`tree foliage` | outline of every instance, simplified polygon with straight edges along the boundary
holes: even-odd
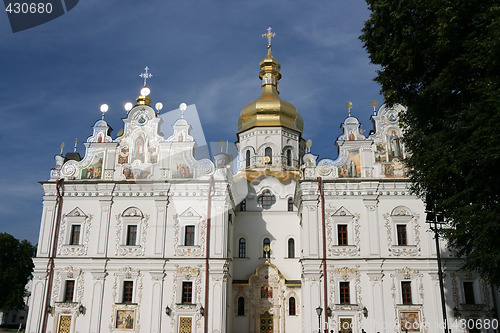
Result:
[[[24,303],[24,297],[26,293],[25,287],[31,275],[34,266],[32,260],[36,253],[36,247],[26,240],[19,241],[11,235],[6,233],[0,233],[0,287],[0,310],[4,310],[23,307]]]
[[[401,121],[405,132],[404,143],[412,156],[406,160],[413,191],[422,197],[434,209],[443,213],[452,226],[444,234],[459,255],[465,256],[464,268],[479,271],[491,282],[500,285],[500,209],[499,205],[500,187],[500,78],[500,3],[496,0],[459,1],[455,0],[366,0],[372,13],[360,36],[372,62],[381,66],[375,80],[381,84],[381,90],[388,104],[400,103],[408,107]]]

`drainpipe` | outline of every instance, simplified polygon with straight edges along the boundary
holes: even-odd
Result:
[[[47,320],[48,314],[48,309],[53,279],[54,265],[54,259],[56,255],[58,234],[59,234],[59,228],[61,216],[63,199],[61,192],[62,185],[63,179],[56,180],[57,199],[56,203],[58,207],[57,208],[57,212],[54,230],[53,241],[51,253],[48,264],[48,279],[46,295],[45,300],[45,306],[43,310],[44,315],[43,316],[42,331],[40,332],[45,333],[46,331]]]
[[[205,296],[204,319],[204,332],[207,333],[208,331],[208,309],[209,275],[209,264],[210,242],[210,233],[211,211],[211,204],[213,181],[212,175],[209,180],[208,196],[207,207],[207,214],[206,223],[207,227],[206,236],[206,248],[205,271]]]
[[[321,206],[322,228],[323,255],[322,262],[323,271],[324,289],[324,312],[325,332],[327,332],[328,325],[327,304],[327,280],[326,257],[326,234],[325,213],[325,209],[322,177],[317,178],[320,197]]]

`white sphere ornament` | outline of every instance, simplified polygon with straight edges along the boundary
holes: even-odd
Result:
[[[107,104],[103,104],[100,106],[100,110],[103,114],[104,113],[108,111],[109,107]]]
[[[160,111],[161,109],[162,111],[163,105],[161,102],[159,102],[155,104],[155,106],[156,110]]]
[[[124,106],[124,107],[126,111],[130,111],[132,109],[133,105],[131,102],[127,102]]]
[[[181,111],[185,111],[187,108],[187,107],[186,103],[181,103],[179,107]]]
[[[150,94],[150,89],[146,87],[142,88],[140,92],[142,94],[140,95],[147,96]]]

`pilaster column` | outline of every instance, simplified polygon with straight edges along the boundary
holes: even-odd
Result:
[[[365,206],[368,225],[368,235],[371,237],[368,237],[369,249],[369,254],[373,256],[380,255],[380,237],[378,215],[378,199],[375,197],[371,198],[363,199],[363,202]]]
[[[103,271],[91,271],[92,281],[92,295],[91,302],[86,307],[91,310],[89,323],[90,333],[97,333],[101,331],[100,326],[101,319],[102,315],[102,308],[104,293],[104,288],[105,280],[107,273]]]

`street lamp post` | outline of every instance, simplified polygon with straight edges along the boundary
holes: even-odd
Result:
[[[319,305],[316,309],[316,310],[318,317],[318,322],[319,326],[318,326],[319,328],[318,333],[321,333],[321,315],[323,310]]]
[[[444,333],[449,333],[447,317],[445,297],[444,294],[444,288],[443,275],[441,261],[440,249],[439,242],[438,225],[445,224],[443,215],[434,213],[432,210],[428,209],[426,211],[426,223],[434,224],[434,228],[436,248],[437,253],[438,269],[438,274],[439,280],[441,301],[443,318],[444,322]]]

